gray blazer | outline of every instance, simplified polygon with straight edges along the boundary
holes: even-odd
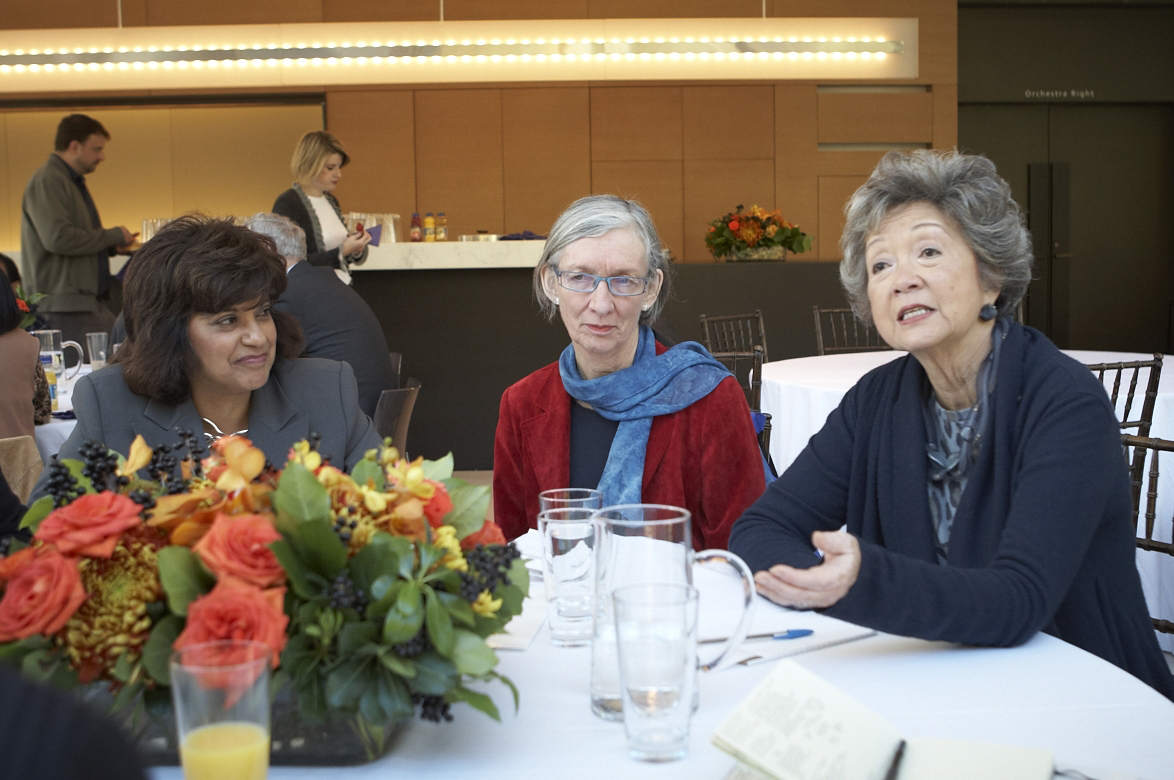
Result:
[[[348,470],[369,450],[380,446],[381,440],[370,420],[358,407],[356,379],[349,365],[335,361],[308,358],[276,361],[266,384],[252,394],[247,437],[265,453],[267,459],[279,468],[285,463],[291,445],[315,434],[321,437],[319,453]],[[100,441],[108,448],[125,455],[136,435],[141,434],[151,448],[178,443],[177,426],[198,433],[204,429],[191,399],[175,406],[132,393],[123,379],[120,365],[113,365],[80,379],[73,392],[73,404],[78,423],[61,449],[58,457],[79,459],[80,449],[87,440]],[[44,495],[49,469],[44,470],[30,500]]]

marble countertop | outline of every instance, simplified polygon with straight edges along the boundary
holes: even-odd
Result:
[[[364,264],[351,266],[351,273],[363,271],[492,268],[532,268],[537,265],[544,247],[545,241],[527,241],[465,242],[456,241],[427,243],[391,243],[369,248],[368,259]]]

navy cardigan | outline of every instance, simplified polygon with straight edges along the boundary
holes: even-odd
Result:
[[[981,439],[952,528],[946,566],[937,562],[927,490],[926,435],[922,407],[929,385],[924,371],[911,355],[869,372],[849,393],[789,469],[734,525],[729,546],[757,572],[780,562],[807,568],[818,562],[809,540],[814,530],[836,530],[842,525],[861,542],[862,560],[858,579],[843,599],[825,611],[832,616],[893,634],[985,646],[1015,646],[1042,630],[1112,662],[1174,700],[1174,681],[1157,644],[1135,564],[1135,533],[1130,522],[1131,500],[1118,423],[1105,391],[1090,370],[1059,352],[1039,331],[1013,324],[1003,345],[989,428]]]

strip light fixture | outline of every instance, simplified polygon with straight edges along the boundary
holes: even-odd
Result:
[[[331,84],[464,82],[762,79],[910,79],[918,76],[916,19],[847,18],[752,19],[582,20],[261,25],[0,31],[0,92],[221,87],[303,86]]]

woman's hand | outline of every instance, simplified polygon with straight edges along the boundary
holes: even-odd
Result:
[[[812,534],[812,544],[824,553],[823,563],[807,569],[800,569],[780,564],[754,574],[758,592],[777,604],[800,609],[823,608],[831,606],[844,597],[858,578],[861,562],[861,552],[859,542],[854,536],[842,531],[831,532],[817,531]]]
[[[344,257],[350,257],[360,253],[368,244],[372,239],[371,235],[364,228],[364,230],[349,234],[344,241],[340,248],[340,254]]]

